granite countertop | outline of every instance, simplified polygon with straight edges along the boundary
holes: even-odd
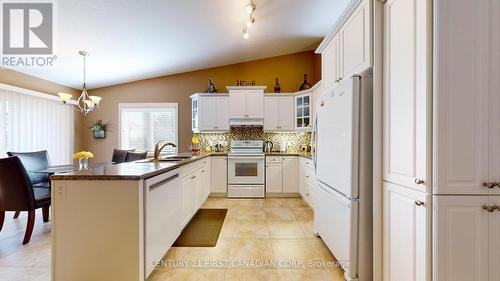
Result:
[[[266,153],[266,156],[298,156],[306,158],[311,159],[312,157],[310,153],[296,153],[278,152],[272,152],[270,153]]]
[[[143,160],[113,165],[112,164],[88,169],[81,171],[76,171],[51,175],[51,180],[132,180],[136,181],[153,177],[160,174],[176,169],[182,166],[209,156],[213,154],[201,154],[187,159],[176,162],[146,162]],[[181,153],[180,156],[191,156],[191,153]]]
[[[173,170],[190,163],[209,156],[224,156],[229,154],[226,152],[214,152],[210,153],[205,153],[191,157],[191,158],[175,162],[146,162],[142,160],[134,162],[123,163],[114,165],[112,164],[104,166],[96,167],[81,171],[77,171],[55,174],[51,176],[51,180],[131,180],[136,181],[153,177],[160,174]],[[299,156],[308,158],[312,158],[309,154],[297,153],[289,153],[273,152],[271,153],[267,153],[268,156]],[[191,156],[191,153],[182,153],[178,156]]]

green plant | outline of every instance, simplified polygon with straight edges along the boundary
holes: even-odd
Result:
[[[105,123],[101,120],[97,120],[99,121],[92,122],[89,127],[90,130],[93,131],[107,131],[110,126],[110,123]]]

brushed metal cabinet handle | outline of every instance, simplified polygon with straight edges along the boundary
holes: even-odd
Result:
[[[498,209],[500,208],[496,205],[490,206],[483,205],[482,208],[483,209],[491,213],[492,212],[497,209]]]
[[[423,184],[424,182],[424,180],[416,178],[415,181],[416,184],[419,185]]]
[[[495,182],[483,182],[483,184],[482,185],[487,188],[489,189],[493,188],[499,184]]]
[[[423,206],[424,204],[425,203],[419,200],[416,200],[415,203],[416,206]]]

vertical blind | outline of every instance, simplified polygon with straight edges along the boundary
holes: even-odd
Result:
[[[8,90],[0,89],[0,157],[6,157],[6,151],[21,152],[26,152],[43,150],[47,150],[52,164],[59,165],[72,163],[74,127],[73,115],[73,111],[71,106],[61,104],[57,101],[15,92]]]
[[[177,123],[177,103],[161,103],[157,104],[120,104],[120,147],[123,149],[133,149],[153,152],[154,146],[158,141],[163,140],[177,144],[177,136],[178,132]],[[162,152],[162,154],[169,155],[177,154],[177,148],[167,147]]]

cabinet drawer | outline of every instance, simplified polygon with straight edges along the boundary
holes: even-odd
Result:
[[[283,157],[279,156],[266,156],[266,163],[269,162],[282,162]]]

